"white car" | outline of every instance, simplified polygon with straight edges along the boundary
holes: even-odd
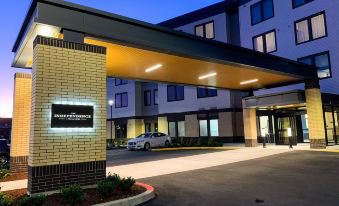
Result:
[[[135,138],[128,141],[127,146],[128,149],[131,150],[143,149],[148,150],[151,148],[158,147],[169,147],[171,144],[171,137],[163,133],[157,132],[149,132],[140,135]]]

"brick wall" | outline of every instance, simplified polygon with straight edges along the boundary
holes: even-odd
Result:
[[[30,122],[31,102],[32,78],[31,74],[25,73],[15,73],[14,95],[13,118],[12,125],[11,148],[10,154],[11,158],[10,163],[10,169],[12,173],[23,172],[27,172],[27,166],[28,148],[30,129]]]
[[[77,182],[83,185],[91,184],[105,176],[105,171],[102,166],[106,159],[106,61],[105,48],[90,45],[68,42],[61,40],[37,37],[34,43],[33,78],[31,124],[31,136],[29,147],[29,193],[36,193],[54,190],[58,190],[63,185]],[[94,105],[94,128],[78,129],[63,129],[51,128],[51,104]],[[91,173],[91,178],[81,175],[83,171],[93,171],[97,171],[97,173]],[[73,178],[73,181],[65,181],[68,175]],[[56,168],[56,173],[52,173],[48,168],[52,168]],[[73,166],[77,163],[84,163],[79,166]],[[39,178],[35,178],[36,174],[40,174]],[[38,172],[44,171],[47,172],[42,174]]]

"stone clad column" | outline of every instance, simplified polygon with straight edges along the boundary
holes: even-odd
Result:
[[[245,146],[248,147],[256,147],[257,145],[257,124],[256,109],[254,108],[246,108],[245,100],[243,100],[243,116],[244,128]]]
[[[323,107],[319,82],[318,80],[313,80],[311,81],[307,81],[305,84],[306,110],[307,108],[308,121],[309,133],[310,147],[313,149],[322,149],[326,148],[325,131]]]
[[[28,192],[31,194],[53,191],[57,191],[63,186],[78,183],[84,186],[93,185],[104,178],[106,174],[106,109],[107,105],[106,96],[106,48],[79,43],[69,42],[63,40],[47,38],[39,36],[34,41],[33,67],[32,72],[33,79],[32,91],[31,129],[29,147],[28,174]],[[79,128],[72,126],[69,128],[52,128],[51,124],[52,114],[52,105],[61,105],[63,109],[67,107],[78,108],[89,107],[93,109],[93,123],[85,128]]]
[[[32,89],[32,78],[31,74],[25,73],[16,73],[14,79],[15,79],[14,88],[14,96],[12,130],[11,140],[10,161],[10,173],[16,173],[27,172],[28,159],[28,155],[30,128],[31,97]]]
[[[199,123],[198,119],[197,114],[193,114],[189,115],[185,115],[185,137],[188,137],[199,138]]]

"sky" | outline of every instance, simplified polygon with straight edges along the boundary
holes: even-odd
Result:
[[[31,0],[4,0],[1,2],[0,17],[0,35],[1,39],[0,46],[0,117],[12,117],[13,99],[14,77],[15,72],[30,72],[30,70],[12,68],[11,63],[13,59],[12,47],[16,38],[31,2]],[[68,0],[71,2],[91,7],[109,12],[152,23],[158,23],[177,16],[193,11],[218,2],[223,0]]]

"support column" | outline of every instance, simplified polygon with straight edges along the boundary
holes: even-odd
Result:
[[[305,85],[306,107],[307,108],[308,120],[309,133],[310,147],[313,149],[322,149],[326,148],[325,132],[324,117],[322,102],[320,87],[319,82],[319,81],[317,80],[306,81]]]
[[[167,134],[169,133],[168,128],[168,124],[167,117],[158,117],[158,132],[161,132]]]
[[[248,147],[256,147],[257,145],[257,124],[256,109],[254,108],[246,108],[245,100],[243,100],[243,116],[244,128],[245,146]]]
[[[198,138],[199,136],[199,122],[197,118],[197,114],[193,114],[191,115],[185,115],[185,137],[189,137]]]
[[[29,137],[30,133],[30,119],[31,105],[32,83],[32,78],[31,74],[25,73],[16,73],[14,79],[15,79],[14,88],[14,96],[12,128],[11,142],[10,159],[10,173],[16,173],[27,172],[28,160]]]
[[[106,96],[106,49],[101,47],[38,36],[34,42],[33,66],[32,71],[32,102],[28,168],[28,193],[33,194],[54,191],[59,191],[60,187],[77,183],[83,186],[93,185],[104,178],[106,174],[106,109],[107,105]],[[72,118],[62,118],[66,116],[83,114],[86,106],[86,121]],[[52,126],[52,115],[58,122],[58,127]],[[52,104],[54,109],[57,104],[59,109],[52,114]]]

